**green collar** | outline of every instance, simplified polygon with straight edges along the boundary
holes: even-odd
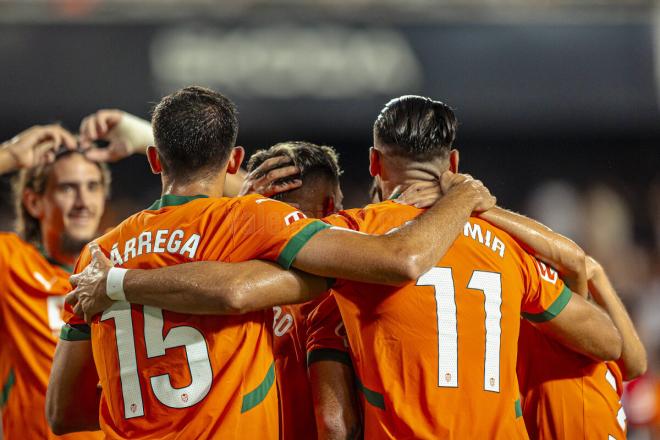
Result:
[[[171,194],[165,194],[159,199],[154,202],[147,210],[158,210],[170,206],[177,206],[182,205],[191,201],[195,199],[202,198],[209,198],[205,195],[183,196]]]
[[[73,273],[73,266],[62,263],[57,261],[51,257],[47,254],[45,249],[41,243],[37,244],[37,249],[42,256],[52,265],[60,267],[60,268],[69,273]]]

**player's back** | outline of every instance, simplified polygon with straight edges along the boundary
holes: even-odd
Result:
[[[565,299],[561,280],[550,286],[542,286],[534,261],[504,232],[477,218],[472,218],[445,256],[436,266],[413,283],[396,288],[346,282],[339,282],[337,299],[347,331],[358,377],[365,399],[365,438],[423,439],[452,438],[527,438],[521,414],[515,368],[521,308],[531,314],[532,319],[550,316],[547,310],[559,297],[558,308]],[[418,215],[419,210],[389,201],[360,210],[352,210],[329,219],[330,223],[370,233],[385,233]]]
[[[251,438],[276,439],[278,435],[277,394],[275,390],[271,331],[272,311],[260,311],[237,316],[221,316],[185,315],[155,308],[119,302],[104,312],[92,325],[92,345],[103,392],[100,411],[102,428],[110,438]],[[237,261],[258,258],[276,260],[289,237],[286,230],[299,227],[283,219],[294,210],[286,205],[256,196],[234,199],[192,198],[165,196],[156,206],[135,215],[98,240],[102,249],[109,253],[114,264],[127,268],[153,268],[198,260]],[[87,249],[76,270],[80,270],[90,261]],[[268,202],[280,210],[266,210],[260,202]],[[279,232],[282,240],[273,239]]]
[[[517,368],[523,405],[523,415],[531,439],[548,440],[558,438],[583,439],[600,438],[612,440],[626,439],[626,417],[621,401],[623,390],[622,374],[617,364],[613,362],[596,362],[563,346],[548,337],[526,322],[521,322]]]

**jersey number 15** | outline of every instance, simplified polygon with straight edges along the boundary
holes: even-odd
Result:
[[[144,340],[148,359],[166,355],[166,349],[184,346],[192,383],[182,388],[174,388],[171,383],[170,374],[163,374],[150,377],[150,385],[153,393],[160,403],[171,408],[184,408],[192,406],[201,401],[209,393],[212,383],[213,375],[206,343],[201,331],[189,326],[180,326],[172,328],[163,336],[164,321],[161,309],[149,306],[143,306],[144,322]],[[124,408],[124,417],[128,419],[144,415],[144,407],[137,365],[131,306],[124,302],[118,302],[102,314],[101,320],[114,320]]]

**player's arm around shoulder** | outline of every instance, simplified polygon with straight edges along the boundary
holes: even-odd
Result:
[[[314,235],[298,253],[292,265],[306,272],[321,276],[345,279],[355,281],[381,284],[398,285],[415,280],[433,266],[447,251],[461,231],[472,212],[488,209],[494,206],[495,199],[482,183],[466,176],[448,172],[443,175],[443,179],[447,180],[445,195],[426,212],[407,224],[390,233],[382,235],[361,234],[341,228],[332,228],[321,231]]]
[[[90,244],[91,262],[80,272],[70,278],[75,289],[64,299],[76,315],[81,316],[88,322],[113,304],[118,294],[131,303],[147,305],[182,313],[197,314],[240,314],[269,308],[276,305],[306,302],[327,290],[328,284],[326,279],[294,271],[287,271],[272,263],[257,260],[238,263],[224,263],[212,261],[195,262],[148,270],[128,270],[115,268],[96,244]]]
[[[637,333],[631,318],[602,266],[593,257],[587,257],[587,273],[589,281],[589,290],[595,302],[601,306],[609,315],[621,334],[622,340],[622,353],[617,362],[622,371],[624,380],[631,380],[645,373],[647,369],[647,353]]]
[[[573,350],[599,361],[617,360],[621,356],[622,346],[622,340],[621,335],[609,316],[601,308],[579,295],[570,293],[570,298],[562,310],[550,320],[533,323],[540,330]]]

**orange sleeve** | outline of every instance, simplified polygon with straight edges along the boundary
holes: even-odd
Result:
[[[262,259],[274,261],[286,269],[290,267],[298,253],[311,238],[321,230],[329,228],[327,224],[315,219],[309,219],[300,211],[283,202],[260,197],[243,197],[231,221],[233,246],[244,259]]]
[[[522,316],[526,319],[533,322],[543,322],[551,320],[559,314],[565,307],[568,303],[572,295],[571,291],[559,277],[557,272],[549,266],[526,253],[523,253],[523,267],[525,287],[525,293],[521,306]]]
[[[87,340],[91,339],[91,330],[88,324],[80,317],[75,314],[71,305],[65,302],[62,314],[62,319],[65,324],[62,328],[60,334],[60,339],[68,341],[72,341]],[[80,273],[91,261],[91,256],[86,245],[80,255],[76,263],[73,273],[76,274]]]
[[[333,294],[330,292],[323,296],[318,304],[309,314],[307,318],[307,340],[306,344],[308,365],[320,361],[336,361],[351,365],[351,361],[348,352],[348,343],[344,326],[340,312]]]
[[[360,231],[362,224],[361,218],[359,214],[362,211],[358,209],[354,209],[350,210],[345,210],[338,213],[327,216],[321,220],[326,223],[335,227],[339,227],[356,231]]]
[[[11,252],[11,245],[10,240],[12,239],[12,235],[8,233],[0,233],[0,285],[5,286],[8,284],[7,280],[9,276],[10,268],[9,264]],[[4,302],[5,293],[0,291],[0,303]]]

